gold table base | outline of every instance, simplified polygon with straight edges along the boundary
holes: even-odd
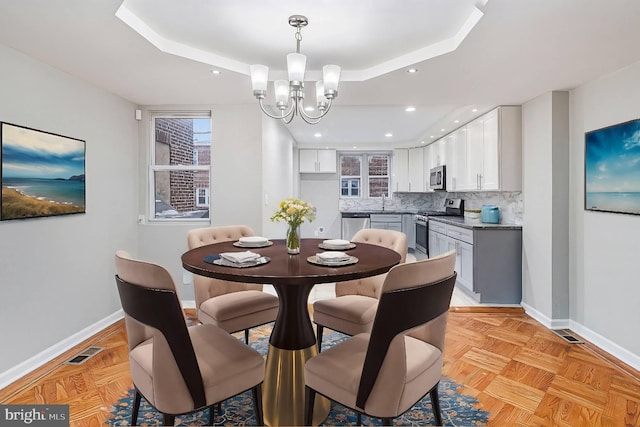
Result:
[[[265,424],[271,427],[278,426],[304,426],[305,395],[304,366],[306,361],[317,354],[317,347],[313,345],[305,349],[295,350],[287,350],[276,348],[270,344],[268,349],[263,387],[263,408]],[[313,416],[313,425],[319,425],[328,415],[330,408],[330,401],[322,396],[316,394]]]

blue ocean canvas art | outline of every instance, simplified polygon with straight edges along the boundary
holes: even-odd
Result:
[[[0,131],[2,147],[1,155],[2,179],[1,220],[19,219],[81,213],[85,213],[85,142],[81,140],[7,123],[1,123]]]
[[[633,214],[640,214],[640,119],[638,119],[585,133],[585,209],[589,210]]]

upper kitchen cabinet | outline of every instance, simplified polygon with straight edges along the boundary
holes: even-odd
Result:
[[[337,173],[337,151],[332,149],[299,149],[299,173]]]
[[[466,125],[466,139],[457,141],[458,154],[457,158],[456,185],[449,190],[462,191],[494,190],[507,191],[521,191],[522,183],[521,172],[522,168],[521,119],[521,106],[504,106],[491,111]]]
[[[443,165],[446,163],[446,146],[448,143],[447,137],[445,137],[436,141],[425,148],[425,165],[427,171],[435,167]]]
[[[414,192],[425,192],[427,189],[425,178],[424,151],[424,147],[409,148],[409,191]]]
[[[398,192],[423,192],[427,191],[425,176],[424,150],[423,147],[418,147],[414,148],[400,148],[394,150],[395,189]]]
[[[400,148],[394,150],[394,168],[395,190],[397,192],[409,192],[409,148]]]

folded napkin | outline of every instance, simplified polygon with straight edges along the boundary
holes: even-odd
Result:
[[[258,236],[247,236],[245,237],[240,237],[238,241],[241,243],[248,244],[265,243],[269,241],[266,237]]]
[[[254,262],[261,258],[261,255],[250,251],[246,251],[242,252],[232,252],[220,253],[220,256],[225,260],[239,264]]]
[[[347,260],[351,258],[350,256],[343,252],[324,252],[320,253],[316,253],[316,258],[321,261],[332,262],[346,261]]]
[[[341,239],[328,239],[330,240],[325,240],[323,241],[323,245],[328,246],[332,246],[337,247],[335,246],[342,247],[350,245],[350,241]]]

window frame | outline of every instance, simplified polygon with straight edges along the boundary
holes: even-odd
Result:
[[[387,178],[387,189],[385,197],[389,197],[391,192],[392,167],[393,155],[392,151],[383,150],[379,151],[347,151],[339,152],[339,178],[338,182],[339,190],[339,198],[347,200],[350,199],[382,199],[382,196],[376,197],[370,196],[370,187],[369,183],[371,178]],[[387,156],[387,175],[369,175],[369,159],[374,156]],[[360,157],[360,161],[361,167],[359,176],[349,175],[342,175],[342,161],[343,157]],[[342,183],[343,179],[351,179],[354,178],[360,178],[360,196],[342,196]]]
[[[148,212],[147,217],[149,223],[187,223],[191,222],[204,223],[209,223],[211,220],[211,208],[210,204],[211,198],[207,196],[207,205],[199,205],[197,196],[199,187],[195,187],[195,207],[208,207],[209,213],[208,218],[160,218],[156,217],[156,205],[155,172],[170,172],[174,171],[187,172],[194,172],[203,171],[208,173],[209,179],[209,187],[207,187],[207,192],[210,196],[211,180],[211,165],[156,165],[156,119],[199,119],[206,118],[210,120],[210,130],[212,130],[212,116],[211,111],[202,110],[204,111],[149,111],[149,123],[148,127],[149,131],[148,144],[149,149],[147,186],[148,184],[147,203]],[[210,138],[209,145],[211,151],[212,142]]]

